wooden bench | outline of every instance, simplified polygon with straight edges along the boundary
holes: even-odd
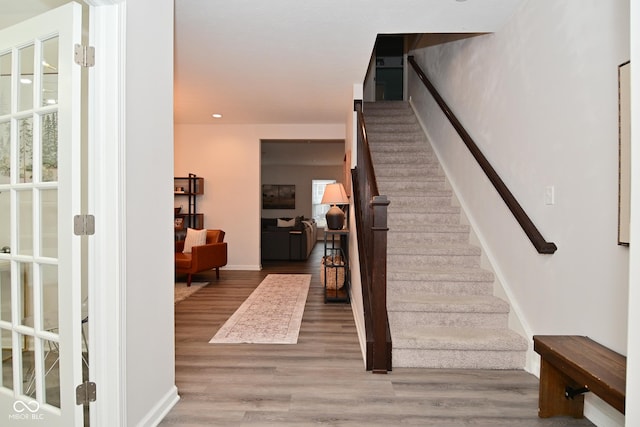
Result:
[[[538,335],[533,337],[535,350],[541,357],[539,400],[539,417],[543,418],[561,415],[571,416],[575,418],[583,418],[584,392],[592,392],[622,413],[625,414],[626,357],[607,348],[584,336],[544,336]]]

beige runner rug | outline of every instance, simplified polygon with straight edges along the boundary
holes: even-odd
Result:
[[[264,344],[293,344],[297,342],[310,282],[311,275],[305,274],[269,274],[247,299],[219,330],[209,343],[241,343]]]
[[[189,288],[185,282],[176,282],[174,289],[174,304],[176,304],[181,301],[182,301],[190,296],[194,293],[201,289],[205,286],[209,284],[209,282],[193,282]]]

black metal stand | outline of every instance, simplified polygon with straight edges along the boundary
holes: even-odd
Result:
[[[324,281],[323,282],[325,297],[325,303],[330,302],[350,302],[349,291],[350,279],[349,268],[348,245],[348,238],[349,232],[347,228],[341,230],[325,230],[324,235],[324,255],[322,265]]]

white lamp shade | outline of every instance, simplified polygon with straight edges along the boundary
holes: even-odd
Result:
[[[348,204],[349,201],[344,188],[341,183],[335,183],[326,185],[321,204],[341,205]]]

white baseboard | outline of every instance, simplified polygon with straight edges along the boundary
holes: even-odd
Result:
[[[226,266],[221,268],[221,270],[236,270],[255,271],[259,271],[262,269],[261,265],[228,265]]]
[[[625,416],[621,413],[605,402],[596,395],[592,393],[585,394],[584,412],[584,416],[597,426],[600,427],[625,427]]]
[[[180,397],[176,386],[173,386],[165,396],[159,401],[157,403],[137,425],[137,427],[154,427],[158,425],[175,405],[179,401]]]

